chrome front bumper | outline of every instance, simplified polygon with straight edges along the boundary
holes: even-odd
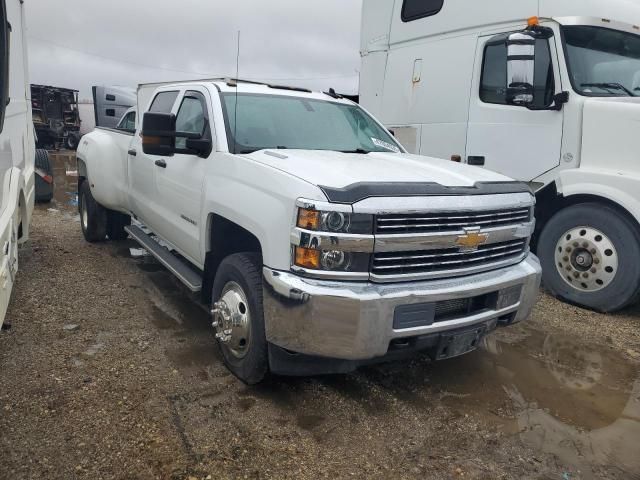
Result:
[[[490,272],[454,279],[388,284],[318,280],[301,277],[289,272],[276,271],[265,267],[263,271],[264,313],[267,340],[274,345],[301,354],[348,360],[369,360],[386,355],[392,341],[450,331],[496,320],[508,318],[514,323],[524,320],[529,316],[536,301],[541,278],[540,262],[531,253],[525,260],[513,266]],[[394,314],[396,307],[417,304],[435,303],[448,300],[472,298],[518,286],[522,287],[519,301],[501,309],[486,309],[471,315],[433,323],[432,325],[394,330]]]

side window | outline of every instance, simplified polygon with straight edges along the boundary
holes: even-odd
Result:
[[[507,93],[506,89],[507,77],[507,46],[503,43],[488,45],[485,49],[480,89],[480,98],[484,103],[507,105]],[[545,39],[537,39],[536,44],[536,52],[534,80],[534,99],[533,106],[543,108],[552,104],[555,93],[555,81],[549,41]]]
[[[10,27],[8,21],[5,0],[0,0],[0,131],[3,130],[6,107],[9,101],[9,68],[10,46]]]
[[[186,138],[180,137],[180,133],[185,133],[196,134],[201,136],[204,134],[206,113],[206,101],[201,93],[190,91],[185,94],[176,118],[176,131],[178,135],[176,139],[176,149],[182,149],[186,148]]]
[[[161,92],[157,94],[153,101],[149,110],[150,112],[159,113],[171,113],[172,108],[179,93],[178,91],[171,91],[169,92]]]
[[[134,112],[130,112],[124,116],[120,122],[117,127],[117,129],[119,129],[127,131],[135,131],[135,117],[136,113]]]
[[[441,11],[445,0],[404,0],[401,13],[402,21],[404,22],[408,22],[435,15]]]

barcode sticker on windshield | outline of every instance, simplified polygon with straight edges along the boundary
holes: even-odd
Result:
[[[373,137],[371,139],[374,145],[378,146],[379,147],[384,148],[392,152],[399,153],[400,153],[400,149],[396,146],[392,144]]]

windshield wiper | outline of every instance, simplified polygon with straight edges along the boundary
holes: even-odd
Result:
[[[368,154],[373,152],[360,148],[358,148],[354,150],[346,150],[340,151],[341,153],[354,154]]]
[[[585,83],[580,85],[583,87],[593,87],[611,90],[619,90],[623,91],[632,97],[636,96],[635,94],[620,83],[609,82],[607,83]]]

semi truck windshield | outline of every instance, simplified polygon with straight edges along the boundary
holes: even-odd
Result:
[[[640,36],[633,34],[599,27],[583,26],[564,26],[563,30],[567,59],[571,80],[574,88],[578,93],[588,96],[640,96]]]

